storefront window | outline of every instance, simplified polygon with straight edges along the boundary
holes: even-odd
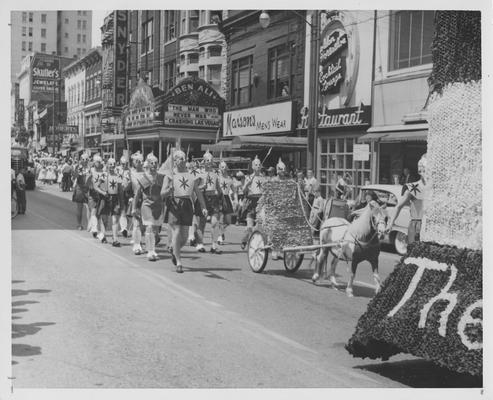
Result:
[[[334,194],[336,184],[340,177],[348,177],[347,182],[351,192],[350,198],[356,198],[358,188],[370,182],[370,161],[354,161],[353,154],[353,149],[357,139],[353,137],[347,138],[320,138],[320,158],[318,174],[322,188],[322,194],[326,199]]]
[[[432,63],[431,52],[431,47],[434,31],[434,11],[406,11],[402,10],[394,13],[391,20],[391,43],[390,45],[391,55],[389,59],[389,69],[394,70]]]

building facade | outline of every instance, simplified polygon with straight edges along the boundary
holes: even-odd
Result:
[[[375,52],[375,78],[373,84],[373,109],[372,126],[362,141],[372,145],[372,156],[376,161],[372,173],[372,181],[380,183],[394,183],[397,177],[402,174],[403,168],[409,168],[414,175],[417,173],[417,163],[422,154],[426,152],[426,141],[428,128],[426,107],[428,96],[430,92],[427,80],[432,70],[431,45],[434,33],[434,10],[420,11],[390,11],[378,10],[376,24],[377,30]]]
[[[92,33],[92,11],[69,11],[27,10],[25,11],[11,11],[11,82],[14,83],[19,72],[21,63],[25,56],[33,52],[52,54],[57,54],[61,56],[70,58],[83,56],[91,47]]]
[[[259,156],[263,158],[269,153],[266,165],[277,163],[278,157],[283,157],[284,162],[292,167],[302,165],[306,152],[306,136],[301,138],[296,128],[296,119],[303,105],[305,86],[305,62],[306,30],[305,15],[286,10],[273,10],[269,12],[269,25],[262,27],[259,21],[261,11],[235,10],[226,13],[220,27],[226,38],[227,52],[226,93],[226,111],[223,117],[222,141],[212,149]]]

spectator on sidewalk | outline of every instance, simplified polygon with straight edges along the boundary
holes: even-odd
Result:
[[[25,214],[26,208],[26,187],[24,175],[25,174],[25,170],[26,169],[22,168],[17,175],[16,180],[16,190],[18,209],[18,214]]]

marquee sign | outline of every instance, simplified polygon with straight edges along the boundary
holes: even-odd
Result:
[[[216,130],[220,127],[221,121],[221,114],[224,109],[224,101],[216,91],[204,80],[192,76],[181,81],[175,86],[168,91],[163,100],[165,104],[164,115],[164,125],[169,126],[199,128],[210,128]]]
[[[60,72],[59,60],[55,58],[51,60],[37,57],[34,57],[32,61],[31,76],[32,74],[32,84],[31,93],[52,93],[59,88]]]

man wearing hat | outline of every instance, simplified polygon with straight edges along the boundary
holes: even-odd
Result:
[[[113,239],[112,246],[115,247],[120,247],[120,243],[118,240],[118,222],[120,215],[123,202],[122,180],[115,170],[116,162],[114,158],[109,158],[107,164],[108,172],[101,175],[98,184],[95,186],[100,195],[100,203],[98,213],[101,219],[102,225],[102,231],[100,234],[101,242],[106,243],[105,233],[106,227],[111,226]]]
[[[169,225],[171,229],[171,247],[172,261],[175,266],[178,273],[183,273],[181,254],[181,249],[187,240],[188,230],[192,223],[194,211],[193,206],[192,196],[196,196],[201,209],[200,211],[204,217],[207,217],[207,213],[205,201],[199,188],[199,183],[195,175],[188,171],[186,165],[186,156],[183,151],[178,150],[173,153],[173,162],[176,170],[164,175],[164,179],[161,194],[166,200],[166,213],[165,220]]]
[[[132,217],[132,238],[131,242],[133,246],[132,250],[136,256],[144,253],[141,245],[142,235],[142,224],[140,212],[141,204],[136,204],[135,199],[135,195],[139,187],[139,180],[142,179],[144,173],[143,166],[143,156],[140,151],[138,151],[131,156],[133,166],[130,170],[130,187],[131,191],[129,194],[130,197],[129,202],[129,213]],[[134,206],[135,204],[135,212],[133,212]]]
[[[203,157],[204,163],[204,172],[201,177],[203,181],[201,183],[204,193],[205,203],[207,207],[208,214],[211,218],[211,230],[212,242],[210,252],[214,254],[221,254],[222,252],[217,245],[217,241],[219,233],[219,223],[220,201],[222,194],[222,190],[220,186],[218,174],[213,170],[213,155],[207,150]],[[202,239],[202,243],[198,242],[197,249],[200,252],[205,252],[203,244],[203,240],[207,219],[208,218],[202,215],[198,215],[199,219],[198,232],[198,237]]]
[[[241,249],[245,248],[256,222],[256,209],[258,201],[262,194],[262,187],[265,179],[261,174],[262,165],[260,159],[256,156],[252,163],[253,173],[248,178],[245,183],[243,190],[246,196],[246,201],[244,205],[246,208],[246,212],[247,228],[241,242]]]
[[[157,175],[158,160],[151,151],[146,158],[147,166],[148,169],[138,181],[139,187],[135,196],[133,208],[133,215],[137,215],[137,208],[136,204],[142,204],[140,209],[141,213],[142,222],[145,227],[145,238],[148,261],[154,261],[158,260],[158,256],[155,250],[156,239],[155,237],[164,220],[163,211],[163,203],[161,195],[161,191],[163,182],[163,176],[158,174]]]

